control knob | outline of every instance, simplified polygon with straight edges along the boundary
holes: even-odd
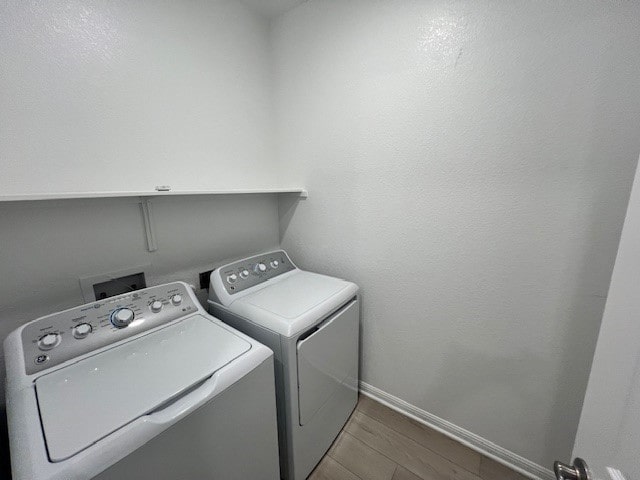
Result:
[[[250,274],[249,270],[245,269],[243,269],[240,273],[240,277],[244,279],[246,279],[249,275]]]
[[[126,327],[133,321],[134,317],[134,313],[131,309],[127,308],[119,308],[121,309],[114,310],[111,315],[111,320],[112,324],[118,328],[122,328]]]
[[[156,300],[150,304],[150,308],[153,313],[157,313],[161,311],[163,307],[162,301]]]
[[[267,268],[265,264],[261,262],[255,265],[254,269],[256,273],[262,273],[266,272]]]
[[[226,277],[228,283],[234,283],[236,282],[238,277],[237,276],[234,272],[233,274],[228,275],[227,278]]]
[[[41,350],[49,350],[55,347],[60,343],[61,339],[59,333],[49,333],[39,338],[38,345]]]
[[[180,294],[176,294],[171,297],[171,303],[175,306],[177,306],[181,304],[182,302],[182,297]]]
[[[278,260],[274,260],[270,262],[270,266],[275,269],[277,269],[279,265],[279,261]]]
[[[90,324],[86,323],[80,323],[73,328],[73,336],[77,339],[82,339],[87,337],[92,330],[92,326]]]

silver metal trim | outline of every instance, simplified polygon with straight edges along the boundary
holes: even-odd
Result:
[[[592,480],[589,469],[585,461],[578,457],[574,459],[573,465],[568,465],[558,461],[554,461],[554,471],[557,480]]]

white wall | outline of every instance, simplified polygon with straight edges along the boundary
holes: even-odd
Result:
[[[357,0],[348,1],[312,0],[289,12],[273,25],[276,74],[280,158],[293,183],[305,184],[311,197],[296,205],[281,201],[281,244],[302,267],[345,277],[361,284],[363,297],[362,380],[548,468],[553,460],[570,455],[633,173],[640,148],[640,31],[638,2],[533,2]]]
[[[0,163],[0,191],[2,195],[41,192],[92,191],[152,191],[156,185],[170,185],[175,190],[190,190],[273,187],[276,179],[273,163],[268,22],[239,1],[195,0],[189,2],[74,0],[38,1],[8,0],[0,3]]]

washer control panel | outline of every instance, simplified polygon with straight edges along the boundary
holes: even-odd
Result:
[[[214,273],[220,275],[223,284],[228,294],[234,294],[269,280],[277,276],[297,268],[292,263],[287,255],[284,251],[277,251],[252,257],[218,268]]]
[[[197,307],[184,284],[179,282],[148,288],[109,298],[37,319],[27,324],[22,331],[22,344],[25,360],[26,374],[33,374],[61,363],[158,326],[165,324],[196,311]]]

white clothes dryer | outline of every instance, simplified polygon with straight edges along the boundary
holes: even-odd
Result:
[[[24,325],[10,334],[4,342],[7,371],[7,408],[13,480],[206,480],[279,479],[272,352],[265,346],[209,315],[198,302],[191,288],[182,281],[132,292],[45,316]]]
[[[351,282],[298,269],[284,251],[276,251],[240,260],[220,267],[211,273],[209,295],[209,311],[220,319],[268,346],[274,351],[281,471],[284,478],[291,480],[301,480],[307,477],[327,451],[356,406],[358,394],[359,335],[359,310],[358,287]]]

